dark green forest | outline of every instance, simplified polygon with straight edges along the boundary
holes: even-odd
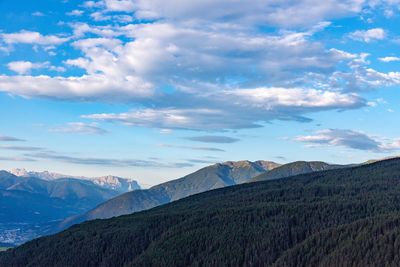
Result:
[[[283,179],[232,186],[203,193],[146,211],[110,219],[89,221],[72,227],[56,235],[37,239],[0,254],[0,266],[398,266],[400,254],[400,159],[393,159],[357,167],[311,173]]]

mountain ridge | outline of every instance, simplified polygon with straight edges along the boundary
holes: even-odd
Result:
[[[102,187],[111,189],[123,193],[134,190],[142,189],[141,188],[137,181],[132,178],[125,178],[117,176],[109,175],[102,176],[98,177],[91,177],[81,176],[67,175],[53,172],[45,171],[40,172],[34,171],[28,171],[23,168],[15,168],[9,172],[19,177],[35,177],[40,179],[49,181],[61,179],[65,178],[70,179],[75,179],[79,180],[90,181],[95,184]]]
[[[48,233],[58,222],[68,217],[86,212],[107,200],[120,195],[119,191],[109,188],[100,186],[88,180],[84,180],[67,178],[60,178],[53,180],[45,180],[35,177],[28,177],[16,176],[8,172],[3,170],[0,174],[0,242],[7,243],[18,244],[26,241],[34,237]]]
[[[331,164],[325,162],[319,161],[297,161],[285,164],[284,164],[274,169],[269,172],[264,173],[251,179],[249,182],[253,182],[270,180],[283,178],[301,174],[311,173],[312,172],[328,170],[332,169],[343,168],[351,166],[355,166],[353,164],[349,165],[345,165]]]
[[[161,205],[195,194],[214,189],[237,184],[244,183],[256,175],[280,166],[280,164],[270,161],[263,161],[261,160],[253,162],[246,160],[240,161],[229,161],[221,163],[217,163],[200,169],[181,178],[162,183],[145,190],[138,190],[123,194],[115,198],[109,200],[84,214],[71,217],[66,219],[60,223],[55,231],[59,231],[73,224],[88,220],[109,218],[148,209]]]
[[[400,158],[360,166],[309,173],[281,179],[243,184],[213,190],[195,195],[149,210],[105,220],[95,220],[76,225],[56,235],[34,240],[17,248],[0,254],[0,265],[13,266],[24,266],[29,264],[33,266],[74,265],[94,266],[103,265],[130,266],[187,266],[191,265],[210,266],[379,266],[384,262],[388,266],[396,266],[398,259],[391,253],[398,250],[400,244],[397,237],[400,232],[400,207],[398,203],[400,187]]]

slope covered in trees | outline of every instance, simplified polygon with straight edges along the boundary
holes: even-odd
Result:
[[[399,257],[400,209],[400,159],[392,159],[358,167],[332,170],[301,175],[284,179],[233,186],[198,194],[175,202],[146,211],[110,219],[89,221],[73,227],[59,234],[34,240],[19,247],[0,254],[0,266],[207,266],[376,266],[396,266]]]
[[[121,195],[107,201],[86,213],[68,218],[58,225],[54,231],[57,232],[64,229],[69,226],[88,220],[109,218],[149,209],[161,205],[192,195],[210,190],[243,183],[260,174],[271,170],[281,165],[268,161],[257,161],[253,162],[247,161],[237,161],[235,162],[229,161],[227,162],[214,164],[203,168],[184,177],[157,185],[145,190],[138,190]]]
[[[334,169],[348,167],[352,166],[344,165],[328,164],[328,163],[317,161],[297,161],[282,165],[268,172],[259,175],[249,180],[249,182],[255,182],[271,180],[283,178],[301,174],[305,174],[318,171],[321,171]]]

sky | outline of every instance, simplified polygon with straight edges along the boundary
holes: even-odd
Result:
[[[0,169],[24,168],[37,171],[46,170],[73,175],[100,176],[110,174],[134,178],[144,185],[152,185],[182,176],[207,165],[230,160],[267,160],[283,163],[299,160],[319,160],[334,163],[352,163],[398,155],[400,148],[400,100],[400,0],[218,0],[99,0],[95,1],[49,0],[0,0]]]

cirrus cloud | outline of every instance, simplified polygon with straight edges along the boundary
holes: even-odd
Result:
[[[321,130],[312,135],[297,136],[294,140],[300,142],[312,144],[338,146],[359,150],[378,152],[386,152],[395,151],[400,149],[400,139],[388,140],[383,140],[377,137],[372,136],[362,132],[352,130],[344,129],[324,129],[326,130]]]
[[[55,127],[51,129],[50,130],[54,132],[65,133],[79,134],[94,135],[102,135],[108,133],[108,131],[100,127],[99,127],[97,123],[92,123],[74,122],[70,122],[72,123],[67,123],[67,125],[65,126]]]
[[[204,136],[200,136],[186,137],[185,139],[192,141],[198,142],[209,143],[216,143],[225,144],[234,143],[240,141],[240,139],[230,137],[226,136],[217,136],[211,135],[213,136],[206,135]]]
[[[0,141],[13,142],[18,142],[25,141],[25,140],[10,136],[0,135]]]

